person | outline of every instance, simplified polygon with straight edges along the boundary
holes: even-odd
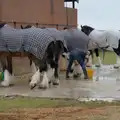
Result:
[[[88,56],[89,52],[88,51],[86,52],[80,51],[79,49],[75,49],[73,50],[69,53],[69,55],[68,64],[66,74],[66,78],[69,78],[69,73],[73,70],[71,68],[74,61],[77,60],[77,61],[80,65],[83,71],[84,75],[84,79],[88,79],[88,76],[86,68],[86,59],[87,61],[89,54]]]

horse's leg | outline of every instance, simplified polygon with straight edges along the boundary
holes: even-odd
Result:
[[[92,50],[89,50],[90,54],[88,57],[88,60],[86,64],[87,67],[91,67],[94,62],[94,55]]]
[[[118,67],[120,67],[120,39],[119,42],[118,48],[113,48],[113,49],[116,54],[116,64],[113,66],[117,68]]]
[[[48,88],[49,86],[49,81],[47,71],[44,71],[42,72],[43,78],[39,86],[39,88],[44,89]]]
[[[30,60],[31,63],[30,64],[31,70],[32,68],[32,73],[35,73],[37,70],[37,68],[34,62]]]
[[[13,67],[12,60],[12,56],[10,54],[8,57],[7,55],[7,59],[8,71],[10,76],[10,80],[9,83],[12,83],[13,79],[14,80]]]
[[[54,75],[55,79],[51,82],[53,82],[53,85],[59,85],[59,70],[58,65],[59,67],[58,63],[59,65],[59,56],[60,55],[56,56],[55,61],[55,66]]]
[[[40,67],[41,68],[39,68],[41,72],[42,79],[39,85],[39,88],[44,89],[48,88],[49,86],[49,82],[50,78],[53,74],[52,72],[51,74],[50,68],[48,71],[48,67],[49,67],[47,63],[46,63],[44,59],[42,62],[41,60]],[[51,67],[51,69],[52,69],[52,68]],[[48,75],[48,73],[49,73],[49,74]]]
[[[31,78],[31,80],[29,84],[31,89],[32,89],[37,86],[37,85],[40,81],[40,70],[38,69]]]
[[[59,64],[60,56],[62,53],[62,51],[66,52],[64,51],[63,42],[62,44],[59,40],[59,42],[57,42],[56,47],[55,60],[55,65],[54,70],[55,68],[54,73],[54,77],[56,78],[52,81],[53,83],[53,85],[59,85]]]
[[[32,56],[30,57],[29,57],[35,64],[38,68],[38,69],[32,77],[30,83],[29,84],[31,89],[32,89],[38,85],[40,82],[40,88],[47,88],[48,87],[48,83],[47,70],[47,64],[45,60],[43,60],[43,61],[38,59],[33,56]],[[43,74],[43,78],[41,81],[42,72]]]
[[[29,53],[28,58],[30,61],[30,66],[33,74],[34,73],[37,71],[37,67],[33,61],[32,58],[32,54],[31,56]]]
[[[35,86],[36,88],[36,86],[40,81],[40,71],[39,66],[38,68],[34,73],[29,82],[30,87],[32,90]],[[34,62],[34,63],[37,67],[39,64],[38,65],[38,60],[31,55],[29,56],[28,56],[31,61]]]
[[[114,49],[113,47],[113,49],[116,54],[116,64],[113,66],[117,68],[120,67],[120,43],[118,49]]]
[[[102,64],[101,59],[99,55],[99,51],[97,47],[94,51],[95,51],[96,56],[98,60],[98,65],[101,66],[102,66]]]
[[[120,58],[116,53],[116,63],[119,67],[120,65]]]
[[[114,49],[114,51],[116,55],[116,64],[113,66],[116,68],[120,67],[120,55],[119,57],[117,49]]]
[[[13,58],[9,57],[4,56],[4,58],[2,55],[1,60],[1,64],[3,69],[4,75],[4,79],[1,83],[2,86],[6,87],[10,85],[12,72],[12,59]]]

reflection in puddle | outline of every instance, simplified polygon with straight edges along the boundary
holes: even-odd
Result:
[[[77,100],[82,101],[87,101],[85,102],[94,101],[103,101],[112,102],[116,99],[112,98],[80,98]]]

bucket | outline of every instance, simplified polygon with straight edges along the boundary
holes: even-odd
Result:
[[[89,79],[93,79],[94,70],[91,68],[87,68],[88,77]]]

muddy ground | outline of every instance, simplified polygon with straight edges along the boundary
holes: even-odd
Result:
[[[87,109],[89,108],[75,107],[71,107],[55,108],[49,108],[33,109],[15,109],[11,110],[8,112],[0,113],[0,120],[120,120],[120,107],[114,106],[106,106],[108,107],[92,108]]]

